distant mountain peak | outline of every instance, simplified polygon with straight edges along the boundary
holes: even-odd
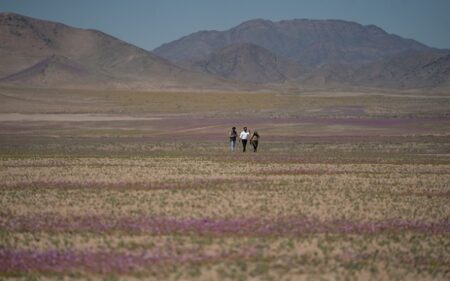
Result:
[[[241,29],[252,28],[265,27],[269,27],[274,25],[274,23],[272,21],[264,19],[253,19],[244,22],[233,28],[231,28],[237,30]]]
[[[237,26],[225,31],[205,31],[201,33],[193,33],[173,42],[164,44],[153,51],[173,62],[189,60],[196,60],[205,58],[210,54],[228,45],[247,42],[263,47],[278,55],[291,59],[301,64],[315,66],[332,63],[362,63],[374,61],[409,50],[424,51],[432,49],[418,42],[387,33],[379,27],[372,25],[365,26],[355,22],[339,20],[320,20],[296,19],[273,22],[269,20],[255,19],[241,23]]]
[[[375,34],[378,34],[383,35],[387,34],[387,32],[381,28],[375,25],[371,24],[372,25],[366,25],[365,28],[369,31]]]
[[[215,78],[188,72],[171,63],[165,59],[100,31],[71,27],[60,23],[36,19],[29,17],[11,13],[0,13],[0,80],[4,83],[19,85],[23,83],[35,86],[56,87],[114,87],[118,85],[125,88],[134,87],[166,87],[166,85],[177,87],[185,87],[192,84],[201,85],[224,85]]]
[[[253,18],[225,31],[205,31],[188,35],[154,49],[155,53],[186,68],[213,74],[228,79],[261,83],[281,82],[291,79],[298,81],[316,76],[327,77],[327,80],[348,85],[367,85],[381,87],[385,85],[392,87],[414,87],[439,85],[448,80],[448,59],[437,57],[446,51],[432,48],[411,39],[406,39],[394,34],[390,34],[378,26],[361,24],[349,21],[332,19],[327,20],[297,19],[274,21]],[[407,81],[402,77],[408,77]]]
[[[28,17],[18,14],[10,12],[0,12],[0,19],[4,20],[4,19],[12,21],[13,20],[17,19],[21,19],[28,18]]]
[[[8,25],[18,27],[22,24],[23,25],[31,26],[34,24],[47,24],[65,26],[64,24],[56,22],[45,20],[36,19],[32,17],[26,16],[19,14],[8,12],[2,12],[4,13],[0,13],[0,25]]]

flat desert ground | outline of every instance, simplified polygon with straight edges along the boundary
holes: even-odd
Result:
[[[179,91],[157,92],[22,89],[2,87],[0,94],[0,279],[8,279],[165,280],[449,280],[450,273],[450,95],[422,91],[332,90],[269,92],[211,92]],[[261,137],[258,152],[228,151],[228,132],[232,126],[258,131]]]

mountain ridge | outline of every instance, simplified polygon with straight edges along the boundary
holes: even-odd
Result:
[[[80,87],[89,87],[136,88],[167,88],[174,87],[183,88],[187,86],[200,87],[220,86],[227,87],[226,82],[219,80],[215,77],[189,72],[150,52],[121,40],[98,30],[77,28],[55,22],[37,19],[12,13],[0,13],[0,76],[3,82],[20,84],[19,77],[24,77],[28,81],[33,81],[33,86],[48,86],[54,84],[54,86],[65,86],[66,82],[78,82]],[[79,65],[87,75],[74,75],[65,70],[65,79],[55,71],[37,71],[39,64],[52,57],[65,58],[69,61],[64,62],[53,59],[48,60],[50,69],[67,69],[67,65]],[[32,74],[40,77],[32,78]],[[56,83],[51,83],[53,78]],[[76,79],[72,81],[71,77]],[[62,66],[66,63],[66,67]]]
[[[319,87],[325,84],[349,87],[373,87],[402,89],[439,87],[450,85],[450,50],[432,48],[413,40],[390,34],[375,25],[366,25],[340,20],[320,20],[298,19],[274,22],[269,20],[257,19],[244,22],[226,31],[200,31],[161,46],[153,53],[97,30],[76,28],[60,23],[32,18],[12,13],[0,13],[0,83],[14,86],[49,87],[133,89],[193,89],[246,90],[283,89],[287,84],[290,88]]]
[[[211,71],[204,67],[217,63],[216,54],[230,46],[242,44],[252,44],[266,50],[274,55],[285,59],[285,64],[296,64],[301,70],[285,79],[274,76],[269,79],[260,79],[256,75],[278,67],[273,64],[269,66],[263,65],[258,69],[249,67],[247,72],[231,77],[236,81],[250,81],[260,83],[282,83],[288,80],[293,84],[311,85],[311,81],[320,81],[316,85],[323,85],[324,81],[337,85],[389,88],[439,87],[450,81],[447,69],[447,64],[443,62],[444,67],[426,70],[431,74],[421,71],[414,71],[414,55],[423,64],[427,64],[426,59],[434,59],[431,57],[450,54],[450,50],[431,48],[412,39],[406,39],[394,34],[390,34],[375,25],[363,25],[353,22],[341,20],[319,20],[297,19],[274,22],[262,19],[254,19],[242,23],[225,31],[199,31],[158,47],[154,52],[179,65],[188,69],[217,75],[228,80],[230,75],[219,71]],[[246,58],[249,64],[257,65],[257,61]],[[232,58],[239,54],[227,55]],[[423,54],[433,54],[428,57]]]
[[[202,59],[214,51],[228,45],[240,43],[252,43],[265,48],[278,55],[285,57],[303,65],[314,66],[332,63],[358,63],[374,61],[403,51],[412,50],[424,51],[434,49],[411,39],[405,39],[393,34],[389,34],[375,25],[368,25],[364,26],[358,23],[340,20],[320,20],[300,19],[286,20],[275,22],[268,20],[256,19],[244,22],[225,31],[201,31],[193,33],[155,48],[153,52],[175,63],[178,61]]]

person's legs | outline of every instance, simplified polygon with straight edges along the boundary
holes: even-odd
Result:
[[[252,144],[253,144],[254,152],[257,152],[258,145],[258,141],[253,141]]]
[[[235,151],[236,141],[237,140],[230,140],[230,151],[233,152]]]
[[[247,152],[246,151],[247,140],[243,139],[242,141],[243,147],[243,152]]]

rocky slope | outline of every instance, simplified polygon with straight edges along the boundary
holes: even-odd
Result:
[[[221,85],[222,82],[212,77],[186,71],[164,59],[147,51],[108,35],[99,31],[75,28],[59,23],[46,21],[9,13],[0,13],[0,81],[4,83],[25,83],[31,86],[78,87],[160,88],[181,87],[205,87],[217,85]]]
[[[393,57],[370,63],[353,65],[344,64],[336,65],[326,65],[316,69],[310,73],[308,73],[303,81],[318,79],[318,77],[329,83],[338,83],[350,86],[357,86],[381,88],[409,89],[420,88],[432,88],[450,85],[450,54],[438,52],[407,52]]]
[[[206,59],[197,61],[185,61],[179,65],[194,71],[216,75],[224,79],[256,83],[277,83],[298,77],[305,71],[300,65],[294,62],[276,55],[260,46],[249,43],[231,45],[210,54]]]

